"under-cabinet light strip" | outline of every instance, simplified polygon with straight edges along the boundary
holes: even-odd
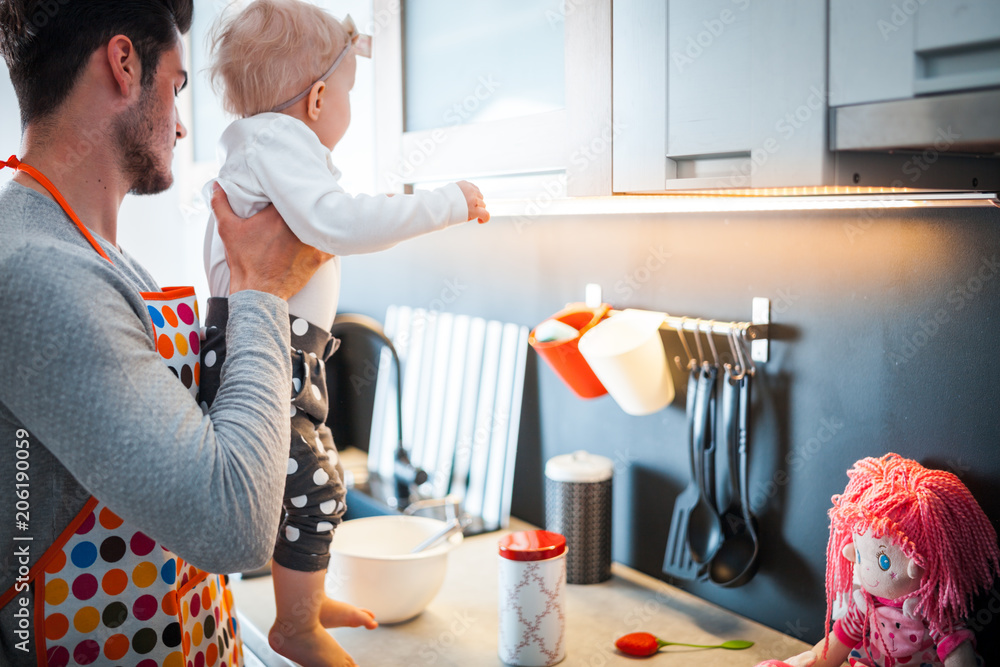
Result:
[[[728,212],[751,212],[813,210],[888,209],[910,209],[924,207],[956,207],[997,206],[997,193],[921,194],[916,199],[912,193],[907,195],[877,195],[777,197],[729,197],[676,195],[664,196],[628,196],[565,198],[503,199],[487,200],[487,205],[494,218],[508,217],[518,219],[531,219],[539,216],[620,214]]]

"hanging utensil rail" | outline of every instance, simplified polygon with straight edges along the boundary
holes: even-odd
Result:
[[[770,300],[765,297],[754,297],[752,301],[751,314],[751,321],[724,321],[711,319],[677,316],[663,312],[664,319],[660,329],[695,332],[728,336],[732,333],[751,343],[751,359],[757,362],[767,362],[769,350]],[[601,287],[595,284],[588,284],[586,291],[586,304],[591,307],[598,307],[602,303]],[[614,315],[622,311],[611,309],[608,315]]]

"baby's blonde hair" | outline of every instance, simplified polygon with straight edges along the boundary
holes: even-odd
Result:
[[[341,23],[320,8],[302,0],[254,0],[240,12],[221,16],[211,32],[212,63],[210,69],[211,82],[221,97],[225,111],[244,117],[268,111],[302,91],[308,85],[324,74],[347,44],[348,36]]]

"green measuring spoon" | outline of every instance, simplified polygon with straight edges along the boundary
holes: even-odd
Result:
[[[661,640],[653,634],[646,632],[629,633],[615,641],[616,648],[624,654],[640,657],[647,657],[659,652],[662,647],[670,645],[677,645],[689,647],[709,649],[719,648],[731,650],[741,650],[753,646],[754,642],[743,640],[730,640],[718,645],[701,645]]]
[[[677,642],[664,641],[657,638],[657,642],[661,647],[669,645],[676,645],[699,648],[712,649],[719,648],[731,650],[742,650],[753,646],[754,642],[743,640],[730,640],[718,645],[700,645]]]

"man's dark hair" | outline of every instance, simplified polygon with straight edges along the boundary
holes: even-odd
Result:
[[[107,44],[114,35],[123,34],[132,41],[141,64],[143,88],[151,85],[162,54],[175,44],[177,30],[184,34],[191,28],[194,0],[0,0],[0,50],[7,64],[20,107],[22,127],[52,114],[66,99],[93,52]]]

